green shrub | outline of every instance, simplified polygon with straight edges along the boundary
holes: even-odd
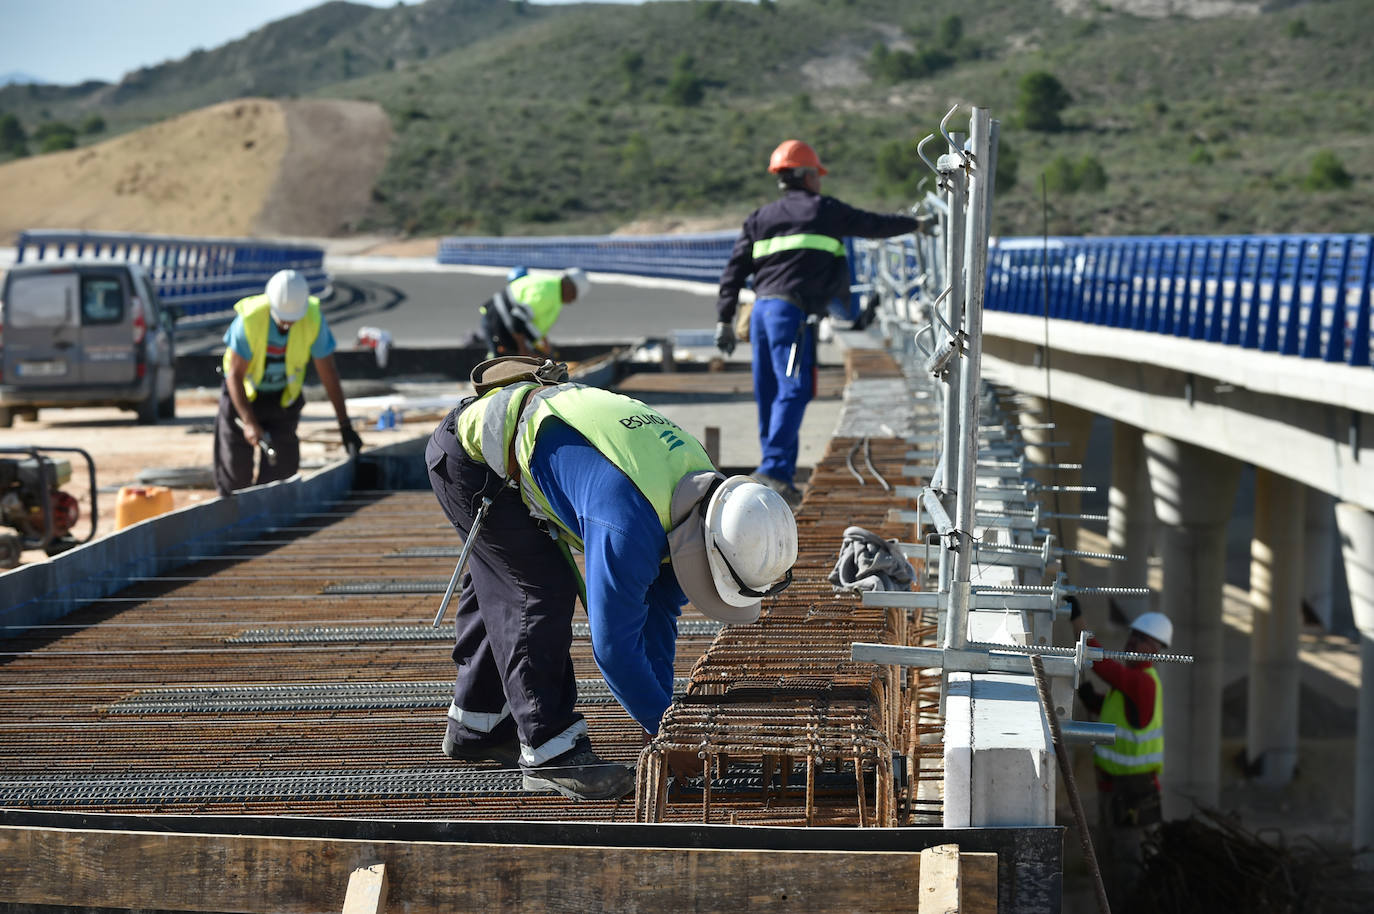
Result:
[[[1045,183],[1048,191],[1063,194],[1074,193],[1078,188],[1078,181],[1075,167],[1067,157],[1061,154],[1055,157],[1046,168],[1044,173]]]
[[[98,114],[92,114],[83,121],[81,125],[81,132],[84,134],[97,134],[105,131],[107,125],[103,117]]]
[[[1303,187],[1310,191],[1337,190],[1347,188],[1353,183],[1353,179],[1339,158],[1330,150],[1321,150],[1314,157],[1307,175],[1303,181]]]
[[[1292,39],[1299,39],[1312,36],[1312,32],[1304,19],[1298,18],[1289,22],[1285,30],[1286,35]]]
[[[1212,154],[1205,145],[1199,145],[1194,148],[1189,156],[1189,163],[1195,165],[1210,165],[1214,163],[1214,158]]]
[[[1063,125],[1059,113],[1072,101],[1072,97],[1056,76],[1046,71],[1035,71],[1025,75],[1019,83],[1018,111],[1022,125],[1028,129],[1040,131],[1059,131]]]

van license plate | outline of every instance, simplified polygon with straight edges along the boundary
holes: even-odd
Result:
[[[18,376],[31,378],[38,377],[51,377],[62,376],[67,373],[67,363],[62,360],[52,360],[48,361],[23,361],[18,364]]]

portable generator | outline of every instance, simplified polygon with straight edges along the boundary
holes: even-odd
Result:
[[[90,540],[94,535],[96,524],[94,463],[87,452],[79,448],[18,446],[0,448],[0,527],[14,528],[15,533],[0,532],[0,568],[12,568],[20,564],[22,550],[41,548],[50,556]],[[61,489],[72,480],[71,462],[66,458],[46,456],[53,452],[79,453],[85,458],[89,472],[92,506],[88,532],[83,539],[76,539],[71,532],[80,519],[80,508],[76,498]]]

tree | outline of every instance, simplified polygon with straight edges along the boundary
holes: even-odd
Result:
[[[700,104],[704,97],[704,82],[694,71],[694,60],[690,55],[682,54],[675,61],[674,72],[668,84],[666,92],[668,102],[679,107],[693,107]]]
[[[940,21],[937,32],[937,41],[939,45],[947,50],[954,50],[964,36],[962,18],[957,15],[949,15]]]
[[[19,156],[27,155],[27,136],[18,118],[12,114],[2,114],[0,118],[0,154]]]
[[[1036,71],[1027,74],[1020,80],[1019,89],[1018,109],[1022,123],[1027,129],[1051,132],[1060,130],[1063,125],[1059,113],[1072,101],[1072,97],[1060,81],[1052,74],[1045,71]]]
[[[106,128],[106,123],[103,117],[98,114],[92,114],[83,121],[81,127],[82,134],[95,134],[103,132]]]

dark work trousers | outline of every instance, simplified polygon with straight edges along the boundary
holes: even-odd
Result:
[[[487,347],[487,358],[493,358],[499,355],[519,354],[520,346],[515,337],[499,318],[493,304],[489,301],[484,305],[480,326],[480,334]]]
[[[213,474],[219,494],[227,495],[236,490],[291,477],[299,468],[299,443],[297,428],[304,403],[304,395],[298,396],[290,406],[284,407],[280,405],[280,391],[261,392],[249,405],[257,421],[268,437],[277,455],[276,465],[272,465],[259,449],[249,444],[235,419],[238,415],[228,394],[227,382],[223,382],[215,426],[215,441],[213,457]],[[259,461],[257,474],[254,480],[254,456],[256,450]]]
[[[448,732],[460,742],[491,743],[519,733],[522,765],[538,765],[568,750],[587,728],[581,714],[575,712],[576,684],[570,652],[572,617],[577,586],[571,567],[553,539],[533,520],[516,490],[504,485],[485,463],[469,458],[453,435],[453,421],[469,399],[442,421],[427,445],[425,457],[432,488],[447,518],[466,540],[484,492],[494,500],[476,536],[458,600],[453,657],[457,670]]]
[[[790,484],[794,479],[799,447],[799,432],[807,405],[814,396],[816,384],[815,333],[806,324],[806,316],[800,307],[782,299],[762,298],[755,302],[750,319],[750,336],[753,353],[753,376],[758,414],[758,430],[762,455],[758,472]],[[793,373],[789,375],[787,369],[794,342],[797,346]]]

